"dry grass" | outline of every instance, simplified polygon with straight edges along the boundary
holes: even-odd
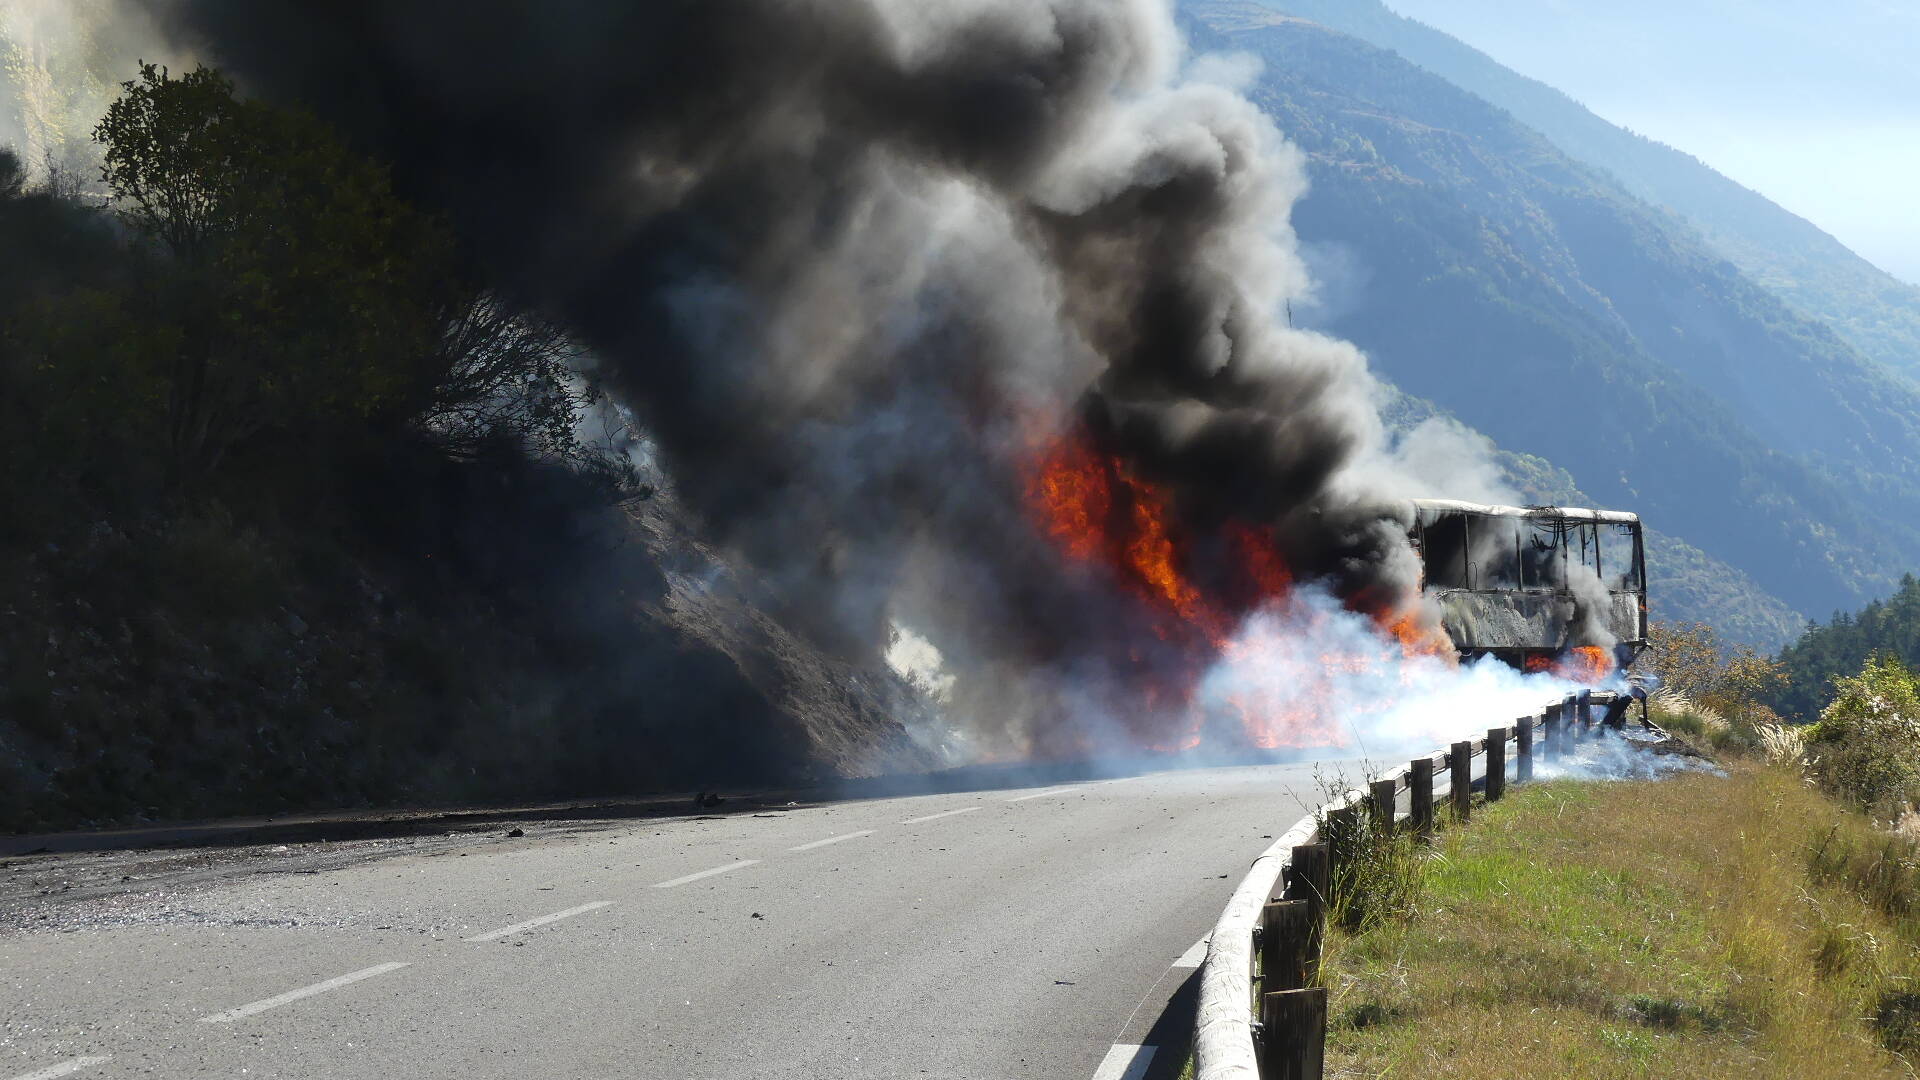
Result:
[[[1656,782],[1549,783],[1520,789],[1437,842],[1418,918],[1380,923],[1355,936],[1334,935],[1324,971],[1332,992],[1328,1074],[1345,1077],[1906,1077],[1914,1073],[1882,1045],[1920,1045],[1920,986],[1915,953],[1920,875],[1910,873],[1912,849],[1827,800],[1787,770],[1742,764],[1726,778],[1694,773]]]

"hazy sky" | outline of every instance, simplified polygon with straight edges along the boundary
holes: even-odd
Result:
[[[1444,30],[1520,72],[1559,88],[1610,121],[1681,149],[1820,226],[1873,262],[1908,281],[1920,283],[1920,126],[1920,0],[1385,0],[1397,12]]]

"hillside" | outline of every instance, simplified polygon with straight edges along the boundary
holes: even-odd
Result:
[[[1920,401],[1911,388],[1754,284],[1663,215],[1494,106],[1392,53],[1309,21],[1279,16],[1247,2],[1189,6],[1218,36],[1209,44],[1252,52],[1266,63],[1251,95],[1309,155],[1314,186],[1294,222],[1330,284],[1322,305],[1298,312],[1304,321],[1361,344],[1382,374],[1411,394],[1431,400],[1510,450],[1564,467],[1597,503],[1635,508],[1661,530],[1742,571],[1792,609],[1817,611],[1860,602],[1892,587],[1895,569],[1919,554],[1913,463],[1920,460]]]
[[[1862,355],[1911,377],[1920,376],[1920,290],[1887,274],[1811,223],[1724,176],[1691,155],[1613,125],[1554,88],[1510,70],[1474,48],[1434,28],[1392,12],[1381,0],[1260,0],[1269,8],[1301,16],[1390,50],[1503,109],[1575,160],[1607,170],[1626,192],[1682,217],[1714,251],[1755,282],[1828,326]]]
[[[610,477],[563,434],[509,423],[556,402],[571,426],[580,397],[540,373],[545,338],[529,318],[495,319],[483,346],[437,368],[426,396],[384,392],[342,365],[327,370],[331,399],[281,356],[318,366],[382,338],[347,336],[382,313],[378,331],[408,345],[409,317],[448,317],[405,286],[452,279],[431,245],[381,231],[411,212],[375,185],[362,189],[376,212],[357,217],[324,200],[273,214],[275,240],[358,224],[366,230],[370,271],[346,260],[287,263],[302,296],[354,297],[303,320],[291,291],[214,326],[267,338],[256,368],[225,362],[203,380],[249,408],[205,414],[201,433],[229,414],[246,421],[207,461],[170,420],[167,375],[186,366],[163,347],[186,340],[223,341],[207,322],[190,323],[209,281],[238,292],[223,263],[196,276],[155,258],[114,215],[67,191],[24,184],[18,158],[0,149],[0,326],[0,698],[0,833],[127,821],[365,806],[603,795],[804,779],[929,765],[909,735],[925,700],[891,669],[834,656],[783,627],[760,580],[702,542],[664,475]],[[434,421],[432,400],[479,381],[484,429]],[[302,153],[332,158],[335,175],[375,175],[336,146],[310,138]],[[473,359],[513,375],[489,385]],[[287,384],[309,392],[282,398],[270,392]]]

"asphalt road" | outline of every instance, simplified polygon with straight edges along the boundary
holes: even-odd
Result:
[[[1199,944],[1252,859],[1318,800],[1312,765],[1174,771],[1092,782],[749,809],[713,815],[527,825],[521,838],[494,831],[383,841],[317,854],[302,843],[233,845],[223,852],[35,854],[0,860],[0,1080],[133,1077],[441,1078],[1041,1078],[1151,1080],[1179,1068]]]

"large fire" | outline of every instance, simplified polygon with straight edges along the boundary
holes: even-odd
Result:
[[[1210,720],[1194,696],[1203,678],[1221,661],[1259,676],[1235,681],[1220,695],[1244,742],[1262,748],[1338,745],[1346,741],[1337,718],[1314,706],[1316,690],[1333,678],[1380,663],[1381,657],[1355,654],[1323,655],[1301,662],[1294,640],[1286,640],[1273,628],[1309,626],[1327,616],[1296,605],[1293,575],[1269,528],[1245,521],[1229,521],[1213,535],[1194,535],[1180,520],[1167,492],[1136,474],[1120,458],[1100,452],[1087,435],[1079,432],[1038,441],[1028,467],[1025,495],[1042,531],[1069,561],[1110,577],[1139,607],[1155,640],[1156,655],[1150,662],[1136,646],[1129,651],[1139,698],[1156,713],[1153,730],[1140,732],[1150,749],[1187,750],[1201,742]],[[1408,597],[1399,607],[1367,613],[1394,658],[1430,657],[1453,663],[1453,646]],[[1258,612],[1278,616],[1255,624],[1248,619]]]
[[[1598,685],[1614,673],[1617,666],[1608,650],[1598,646],[1575,646],[1556,656],[1541,655],[1528,657],[1524,662],[1524,671],[1550,673],[1566,680],[1587,685]]]

